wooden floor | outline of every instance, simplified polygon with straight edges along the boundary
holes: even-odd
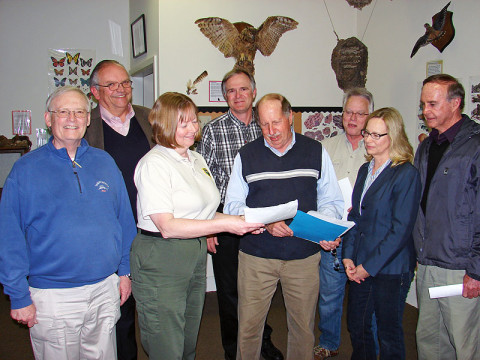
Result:
[[[1,294],[0,299],[0,360],[32,360],[33,356],[29,340],[28,329],[24,326],[20,326],[9,317],[10,305],[8,298],[2,294],[4,289],[0,287]],[[221,345],[217,301],[215,292],[206,294],[205,306],[200,330],[197,349],[197,360],[223,360],[223,349]],[[278,290],[274,297],[268,319],[268,323],[273,327],[272,339],[275,345],[286,354],[287,335],[285,310],[280,290]],[[416,360],[415,330],[418,313],[415,307],[406,304],[404,319],[404,328],[406,347],[406,360]],[[351,347],[348,332],[346,328],[346,319],[344,310],[342,333],[342,342],[340,348],[340,354],[333,359],[340,360],[350,359]],[[140,348],[138,360],[144,360],[149,359]],[[319,332],[316,328],[315,332],[318,339]]]

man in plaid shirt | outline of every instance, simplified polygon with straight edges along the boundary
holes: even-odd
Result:
[[[227,187],[235,157],[242,146],[260,137],[262,132],[255,118],[252,108],[256,95],[256,85],[253,76],[244,70],[234,69],[225,75],[222,81],[222,91],[229,107],[228,112],[205,125],[202,137],[197,150],[205,159],[214,178],[221,195],[221,201],[218,211],[223,213],[223,206]],[[218,243],[215,248],[209,249],[212,253],[213,266],[217,290],[221,328],[222,343],[225,351],[225,359],[236,359],[238,323],[237,307],[238,303],[237,283],[239,236],[228,233],[217,234]],[[265,324],[261,354],[265,360],[283,360],[283,355],[272,343],[270,337],[272,330],[269,325]]]

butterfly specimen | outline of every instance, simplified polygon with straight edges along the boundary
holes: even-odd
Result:
[[[56,58],[52,57],[51,58],[52,62],[54,67],[63,67],[65,63],[65,59],[67,58],[64,57],[58,60]]]
[[[69,79],[70,86],[71,85],[76,85],[78,81],[78,77],[77,79],[72,80],[74,79]]]
[[[86,79],[80,78],[81,84],[82,86],[86,85],[84,86],[89,86],[90,84],[90,79]]]
[[[92,65],[93,58],[87,59],[89,60],[85,60],[82,58],[80,58],[81,66],[84,67],[86,66],[91,67]]]
[[[63,75],[64,71],[64,69],[58,69],[60,70],[54,69],[55,73],[55,75],[58,75],[56,76],[61,75],[59,76]]]
[[[66,78],[65,76],[64,78],[60,80],[55,77],[54,76],[55,85],[56,87],[65,86]]]
[[[77,69],[78,69],[77,67],[73,68],[69,67],[69,75],[75,74],[76,76],[77,74]]]
[[[78,53],[73,56],[69,53],[67,51],[66,55],[67,59],[67,63],[70,64],[71,64],[73,60],[73,62],[78,65],[78,61],[79,59],[80,53]]]
[[[82,74],[83,75],[89,75],[91,70],[91,69],[86,70],[82,69],[81,68]]]

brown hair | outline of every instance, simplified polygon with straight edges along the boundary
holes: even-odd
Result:
[[[385,123],[389,139],[390,139],[389,156],[392,162],[392,167],[408,162],[412,163],[414,158],[413,149],[409,141],[405,131],[403,119],[400,113],[394,108],[389,107],[385,108],[382,108],[375,111],[369,115],[364,126],[367,126],[369,120],[373,118],[381,118]],[[366,157],[367,161],[371,161],[373,157],[367,154]]]
[[[447,92],[447,100],[450,102],[453,98],[457,98],[461,99],[459,109],[463,111],[465,103],[465,91],[461,83],[457,79],[450,75],[446,74],[435,74],[437,75],[432,75],[423,81],[423,86],[429,83],[435,83],[443,85],[448,85]]]
[[[175,139],[176,132],[178,123],[181,123],[187,120],[187,115],[192,114],[192,113],[197,117],[198,111],[197,107],[193,101],[187,96],[183,94],[175,92],[166,92],[158,98],[149,114],[148,119],[152,127],[153,135],[153,141],[158,144],[168,148],[175,148],[179,146]],[[196,141],[200,140],[201,134],[199,130],[195,138]]]

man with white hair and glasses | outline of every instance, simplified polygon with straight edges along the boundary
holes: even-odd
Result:
[[[0,204],[0,281],[11,301],[11,318],[29,327],[35,359],[117,359],[115,333],[115,324],[119,317],[120,307],[131,294],[129,254],[130,246],[136,234],[136,229],[122,176],[114,161],[106,152],[90,147],[83,137],[90,120],[89,100],[81,90],[70,86],[57,89],[46,101],[45,123],[51,130],[52,136],[47,144],[21,157],[14,165],[6,180]]]

